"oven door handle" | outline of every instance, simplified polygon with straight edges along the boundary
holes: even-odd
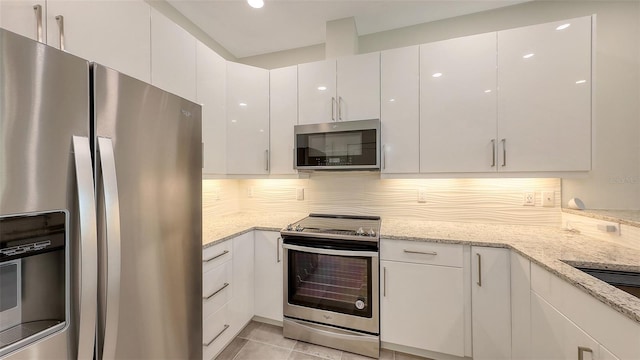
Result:
[[[342,250],[338,250],[319,248],[287,244],[283,244],[284,249],[297,251],[317,254],[326,255],[342,256],[353,257],[364,257],[379,258],[379,252],[369,251],[362,251]]]

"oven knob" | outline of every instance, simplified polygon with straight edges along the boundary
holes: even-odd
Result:
[[[297,224],[295,227],[295,231],[300,232],[304,229],[303,228],[300,224]]]
[[[375,237],[376,235],[376,234],[375,230],[371,229],[368,231],[368,235],[371,237]]]
[[[365,233],[362,227],[358,228],[356,231],[356,235],[361,236],[365,235]]]
[[[355,307],[359,310],[363,310],[365,308],[365,304],[363,300],[359,299],[355,302]]]
[[[292,224],[288,224],[286,227],[286,229],[287,231],[291,231],[293,228]]]

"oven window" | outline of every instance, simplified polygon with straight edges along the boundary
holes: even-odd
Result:
[[[297,305],[363,317],[372,318],[372,292],[371,279],[372,275],[371,270],[372,262],[370,257],[352,257],[329,255],[325,255],[289,250],[288,255],[288,303]]]

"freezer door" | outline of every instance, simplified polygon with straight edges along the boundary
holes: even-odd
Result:
[[[95,209],[91,157],[89,142],[89,64],[84,60],[4,30],[0,30],[0,217],[9,218],[18,215],[28,216],[52,212],[66,213],[67,219],[66,248],[56,260],[54,251],[40,258],[31,256],[21,260],[22,291],[21,302],[21,322],[26,323],[47,318],[62,322],[62,329],[30,344],[27,338],[22,342],[3,341],[5,332],[0,333],[0,358],[7,359],[64,358],[92,358],[95,335],[96,279],[91,273],[91,266],[95,267],[96,258],[81,258],[95,254],[95,217],[91,211]],[[83,154],[75,153],[73,137],[78,139],[78,148]],[[54,306],[44,305],[54,301],[61,303]],[[80,276],[81,267],[89,272]],[[80,186],[83,196],[77,195]],[[57,309],[48,314],[46,309]],[[82,205],[86,211],[79,211]]]
[[[101,174],[97,174],[99,254],[100,259],[99,292],[98,356],[108,357],[113,348],[116,359],[197,359],[202,357],[202,297],[201,182],[202,153],[201,148],[201,109],[198,105],[100,65],[92,64],[94,91],[94,119],[97,139],[102,142],[97,150],[109,149],[106,139],[111,143],[115,175],[119,200],[120,286],[109,282],[109,264],[114,257],[109,248],[108,212],[109,191],[105,181],[100,180]],[[118,315],[109,309],[114,307],[112,289],[119,291]],[[109,334],[117,334],[115,345]],[[97,153],[95,158],[102,159],[104,154]]]

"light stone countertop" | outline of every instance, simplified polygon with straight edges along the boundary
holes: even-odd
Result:
[[[563,208],[562,211],[568,213],[592,218],[605,221],[616,222],[630,226],[640,227],[640,210],[614,210],[594,209],[580,210]]]
[[[608,242],[595,239],[575,232],[551,227],[463,223],[411,220],[383,219],[381,229],[381,238],[394,240],[424,241],[507,248],[511,249],[594,297],[640,324],[640,299],[586,274],[563,262],[568,261],[575,265],[585,265],[596,268],[607,268],[640,272],[640,251]],[[203,247],[208,247],[252,230],[279,231],[288,224],[304,218],[308,214],[300,213],[239,213],[203,220]]]

